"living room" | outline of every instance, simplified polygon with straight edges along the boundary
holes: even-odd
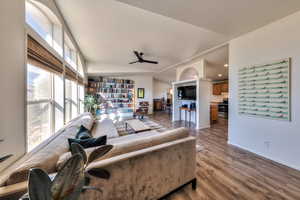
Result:
[[[298,115],[300,94],[297,89],[299,69],[300,2],[296,0],[249,0],[241,2],[236,0],[222,1],[217,0],[167,1],[160,2],[123,0],[86,1],[82,0],[2,0],[0,4],[1,17],[0,76],[0,85],[2,93],[0,124],[0,200],[46,199],[101,199],[110,200],[137,199],[189,199],[233,200],[300,199],[299,119]]]

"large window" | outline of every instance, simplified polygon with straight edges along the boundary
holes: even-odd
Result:
[[[79,112],[81,115],[84,111],[84,95],[85,97],[84,92],[84,85],[78,85],[79,97]]]
[[[66,33],[65,34],[64,38],[65,38],[64,44],[65,52],[65,56],[64,56],[67,63],[70,64],[71,67],[76,71],[77,71],[77,53],[74,46],[72,42]]]
[[[28,64],[27,81],[27,130],[27,138],[28,150],[31,150],[43,141],[51,136],[54,132],[61,128],[64,124],[63,113],[64,113],[63,96],[63,80],[61,76],[43,69],[37,67],[30,64]]]
[[[26,3],[26,23],[45,40],[57,53],[62,56],[63,55],[62,46],[62,27],[55,15],[46,7],[40,3],[32,0],[27,0]]]
[[[84,72],[82,63],[79,54],[77,59],[78,63],[78,72],[81,77],[84,77]]]
[[[55,74],[54,75],[54,85],[53,83],[54,89],[54,107],[55,117],[54,115],[55,131],[56,131],[63,127],[64,125],[64,86],[63,77],[59,75]]]
[[[68,79],[66,79],[65,84],[66,97],[65,102],[66,109],[65,112],[66,116],[66,120],[67,122],[76,117],[77,117],[79,112],[77,111],[79,110],[78,105],[78,86],[76,82]]]
[[[45,140],[51,136],[73,118],[77,117],[79,113],[84,113],[84,108],[83,104],[84,98],[84,89],[83,82],[84,72],[82,63],[78,52],[73,42],[64,31],[63,27],[56,16],[48,8],[38,1],[32,0],[26,0],[26,22],[30,28],[28,29],[27,46],[27,59],[28,61],[27,70],[27,141],[28,151],[30,151]],[[40,38],[44,39],[47,44],[40,42]],[[51,50],[54,49],[60,56],[59,56]],[[37,33],[36,35],[32,31]]]

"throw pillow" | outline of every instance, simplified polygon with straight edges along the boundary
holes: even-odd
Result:
[[[98,147],[96,146],[106,145],[107,140],[107,136],[105,136],[107,135],[96,138],[81,139],[75,139],[69,138],[68,141],[70,147],[72,143],[76,143],[80,144],[83,148]]]
[[[82,125],[81,126],[78,131],[75,138],[78,139],[82,139],[80,140],[84,139],[88,139],[92,137],[88,129],[86,128]]]

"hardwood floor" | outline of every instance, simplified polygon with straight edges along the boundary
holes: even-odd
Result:
[[[222,120],[221,122],[212,126],[211,128],[197,131],[190,127],[190,133],[197,138],[197,143],[203,147],[203,151],[197,152],[197,169],[196,173],[198,181],[197,191],[195,191],[189,186],[169,197],[168,200],[286,200],[300,200],[300,171],[295,170],[274,162],[261,157],[257,155],[243,150],[227,144],[227,120]],[[179,127],[184,125],[184,123],[172,123],[170,117],[165,113],[154,113],[151,117],[151,119],[167,127]]]

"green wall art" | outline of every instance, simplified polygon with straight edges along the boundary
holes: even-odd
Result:
[[[266,64],[260,65],[256,65],[245,67],[239,69],[239,78],[238,82],[239,88],[239,114],[266,118],[270,119],[274,119],[290,121],[291,120],[290,113],[290,65],[292,59],[288,58]]]

